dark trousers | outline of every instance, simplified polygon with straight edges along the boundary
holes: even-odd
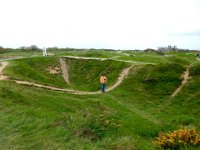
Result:
[[[101,87],[102,93],[105,92],[105,83],[101,84]]]

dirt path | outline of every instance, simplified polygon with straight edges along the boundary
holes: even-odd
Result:
[[[177,95],[177,94],[183,87],[187,82],[187,81],[189,78],[189,66],[184,73],[183,75],[183,79],[181,84],[174,92],[171,96],[173,97]]]
[[[9,77],[4,76],[2,72],[4,68],[8,65],[8,62],[0,62],[1,66],[0,64],[0,80],[8,80],[16,82],[18,84],[32,86],[46,89],[50,90],[59,91],[75,94],[83,95],[90,94],[98,94],[102,92],[98,91],[94,92],[80,91],[69,89],[58,88],[56,87],[50,86],[39,84],[32,82],[16,80],[11,80],[7,78]],[[133,67],[133,65],[123,70],[119,76],[117,82],[106,90],[106,92],[110,91],[114,89],[121,84],[124,79],[128,74],[129,70]]]
[[[114,89],[121,84],[125,77],[128,75],[129,71],[133,66],[133,65],[123,70],[119,76],[117,82],[113,85],[112,86],[107,88],[106,91],[106,92],[110,91]]]
[[[94,60],[100,60],[101,61],[106,60],[110,60],[124,62],[130,63],[134,64],[132,63],[137,64],[156,64],[154,63],[140,62],[129,60],[131,61],[127,60],[123,60],[115,58],[116,57],[110,58],[100,58],[90,57],[86,57],[72,56],[65,56],[62,58],[68,58],[79,59]]]
[[[8,64],[8,62],[0,62],[0,80],[6,80],[7,78],[8,77],[3,75],[3,70]]]
[[[10,80],[19,84],[33,86],[46,89],[57,91],[60,91],[75,94],[97,94],[101,93],[100,91],[92,92],[80,91],[69,89],[58,88],[56,87],[39,84],[31,82],[26,81],[12,80]],[[106,91],[107,92],[108,92],[114,89],[120,85],[123,81],[126,76],[128,75],[129,71],[133,66],[133,65],[123,70],[119,76],[117,82],[113,85],[107,88]],[[173,97],[177,95],[177,94],[187,82],[187,81],[189,77],[189,66],[184,73],[183,76],[183,80],[181,84],[174,92],[171,96]],[[65,63],[63,59],[61,57],[60,61],[61,65],[61,68],[63,72],[63,77],[68,84],[70,83],[69,80],[68,71],[68,67]],[[6,62],[0,62],[0,80],[9,80],[7,76],[3,75],[3,69],[10,63]],[[78,59],[80,59],[79,57]]]
[[[68,70],[69,70],[69,66],[67,65],[66,64],[63,58],[60,58],[59,60],[60,62],[62,73],[64,79],[67,84],[70,84]]]

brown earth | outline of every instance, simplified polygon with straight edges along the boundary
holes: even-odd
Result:
[[[183,79],[181,84],[174,92],[171,96],[173,97],[177,95],[178,91],[179,93],[180,91],[187,82],[187,81],[189,78],[189,67],[188,67],[185,72],[184,72],[182,76],[183,76]]]

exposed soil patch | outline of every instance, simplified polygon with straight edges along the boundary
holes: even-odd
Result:
[[[187,82],[187,81],[189,78],[189,67],[188,67],[182,76],[183,76],[183,79],[181,85],[176,89],[172,95],[172,97],[176,96],[177,94],[183,87]]]
[[[0,80],[5,80],[9,77],[3,75],[3,70],[8,64],[8,62],[0,62]]]
[[[62,58],[59,59],[62,72],[62,75],[64,79],[67,84],[70,84],[68,70],[69,70],[69,66],[66,64],[64,59]]]
[[[119,76],[117,82],[113,85],[112,86],[107,88],[106,90],[107,92],[112,90],[121,84],[125,77],[128,75],[129,71],[133,66],[133,65],[123,70]]]
[[[50,66],[47,68],[47,72],[48,70],[50,74],[60,74],[61,73],[61,69],[58,67],[54,67]]]

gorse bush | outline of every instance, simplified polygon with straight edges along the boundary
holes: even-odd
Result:
[[[160,133],[159,137],[156,138],[156,144],[158,144],[161,148],[168,149],[180,149],[182,147],[188,147],[195,146],[195,147],[200,145],[200,132],[194,129],[180,129],[173,132],[169,132],[164,134],[162,133]]]

